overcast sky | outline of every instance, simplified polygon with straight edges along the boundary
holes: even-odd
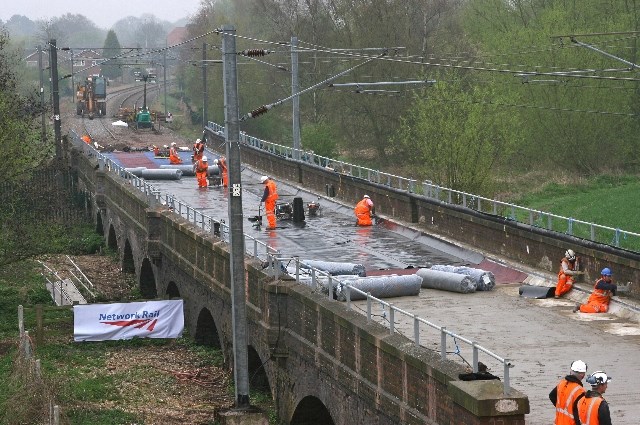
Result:
[[[83,15],[93,22],[99,27],[105,29],[110,29],[113,24],[119,20],[128,16],[139,17],[143,14],[148,13],[155,15],[158,19],[173,22],[182,18],[193,15],[197,12],[201,0],[153,0],[149,1],[121,0],[86,1],[74,0],[7,0],[0,8],[0,19],[6,21],[14,15],[23,15],[33,20],[59,17],[67,13]]]

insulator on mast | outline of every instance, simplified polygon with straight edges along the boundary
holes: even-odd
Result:
[[[249,49],[239,52],[239,54],[249,57],[253,57],[264,56],[272,52],[268,51],[270,50],[260,49]]]

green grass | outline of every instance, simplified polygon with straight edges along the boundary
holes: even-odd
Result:
[[[539,192],[531,193],[515,201],[516,204],[564,216],[624,230],[640,233],[640,217],[637,213],[640,209],[640,178],[628,176],[621,177],[599,176],[580,185],[561,185],[553,183],[547,185]]]
[[[640,238],[626,232],[640,233],[640,219],[637,212],[640,208],[640,198],[637,194],[640,190],[640,178],[635,176],[621,176],[601,175],[576,184],[568,184],[548,183],[540,189],[514,199],[510,201],[517,205],[581,221],[611,228],[610,230],[573,222],[571,232],[575,236],[588,239],[594,237],[596,241],[640,252]],[[552,230],[569,234],[569,224],[566,220],[552,219]],[[537,226],[548,228],[549,220],[548,215],[536,215],[534,219]],[[529,219],[524,212],[518,212],[515,217],[522,222],[528,222]]]

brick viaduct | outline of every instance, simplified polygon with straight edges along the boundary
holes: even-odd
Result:
[[[271,391],[279,417],[291,424],[479,424],[524,425],[529,408],[528,397],[514,389],[504,396],[502,384],[495,381],[461,381],[456,378],[464,370],[455,362],[441,360],[437,353],[416,346],[403,336],[396,334],[335,302],[285,278],[276,279],[266,274],[258,261],[246,257],[247,320],[250,387]],[[184,299],[186,330],[200,343],[221,349],[228,363],[233,359],[229,251],[226,243],[159,205],[154,205],[147,196],[116,175],[100,169],[97,160],[67,146],[66,159],[79,182],[92,196],[96,229],[106,236],[108,246],[119,252],[123,270],[135,274],[144,298],[180,297]],[[243,146],[243,162],[322,193],[327,185],[335,185],[339,198],[352,203],[365,191],[389,199],[388,204],[380,205],[377,212],[424,227],[426,231],[455,239],[460,233],[469,238],[465,243],[538,267],[548,258],[559,259],[568,243],[561,237],[554,238],[519,224],[439,204],[417,196],[376,185]],[[638,258],[632,254],[582,242],[581,252],[587,252],[588,267],[614,263],[617,270],[637,279]]]

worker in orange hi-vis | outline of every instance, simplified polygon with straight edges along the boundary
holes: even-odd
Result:
[[[586,304],[578,305],[573,309],[574,313],[578,311],[585,313],[607,313],[611,298],[617,294],[617,285],[612,282],[612,272],[608,267],[601,270],[601,278],[596,281],[594,288]]]
[[[172,142],[171,145],[169,152],[169,158],[170,164],[182,164],[182,159],[179,157],[177,149],[177,144],[174,142]]]
[[[205,145],[199,137],[195,142],[193,146],[193,162],[196,163],[203,157],[204,153]]]
[[[275,181],[267,176],[262,176],[261,181],[264,185],[264,191],[262,197],[260,201],[265,203],[265,210],[268,222],[268,226],[265,230],[274,230],[276,227],[276,218],[275,211],[276,201],[278,197]]]
[[[565,252],[565,256],[561,260],[561,265],[558,274],[558,279],[555,291],[555,298],[559,298],[571,290],[573,286],[575,276],[584,273],[579,270],[579,260],[574,251],[569,249]]]
[[[208,187],[209,182],[208,181],[208,160],[206,156],[202,156],[195,164],[195,173],[199,188],[204,188]]]
[[[91,137],[88,135],[86,134],[81,137],[81,138],[85,143],[90,144],[91,144]]]
[[[228,187],[228,168],[226,162],[225,156],[221,156],[218,160],[218,164],[220,175],[222,182],[223,187]]]
[[[372,201],[368,195],[364,195],[362,200],[358,202],[358,203],[354,209],[354,212],[357,219],[357,226],[370,226],[373,224],[371,218],[372,215],[375,214],[375,209],[374,205]]]

